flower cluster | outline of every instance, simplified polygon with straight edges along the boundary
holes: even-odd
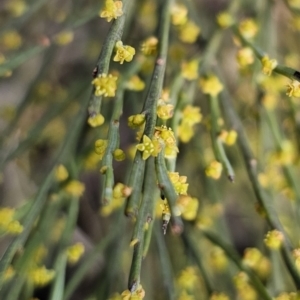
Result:
[[[184,195],[188,194],[187,193],[188,185],[190,184],[186,183],[187,179],[187,177],[185,176],[180,176],[178,172],[168,172],[169,177],[172,183],[177,194]]]
[[[123,291],[121,295],[121,300],[142,300],[145,296],[145,292],[141,285],[140,284],[136,290],[137,291],[131,292],[128,290]]]
[[[174,106],[171,104],[167,104],[162,100],[158,102],[157,111],[157,115],[160,119],[165,120],[166,120],[170,119],[173,115]]]
[[[249,18],[247,19],[246,19],[239,24],[239,30],[242,35],[246,38],[248,39],[252,39],[256,35],[258,31],[258,27],[256,23],[253,19]]]
[[[141,127],[145,122],[145,114],[135,114],[137,115],[133,115],[128,118],[128,126],[133,129],[136,129]]]
[[[82,196],[85,190],[85,185],[81,182],[77,180],[71,180],[71,181],[67,183],[67,184],[64,188],[65,192],[66,192],[70,195],[74,197],[78,197]]]
[[[194,134],[194,128],[193,130],[194,125],[201,122],[202,116],[200,112],[200,108],[194,106],[188,105],[183,109],[182,114],[182,118],[177,130],[178,138],[184,143],[186,143],[190,141]]]
[[[163,126],[159,127],[155,127],[155,131],[154,136],[159,142],[160,138],[164,143],[165,147],[165,152],[164,154],[166,158],[172,158],[176,157],[178,152],[179,152],[174,134],[174,133],[170,127],[169,130],[166,126]]]
[[[132,47],[127,45],[123,45],[122,41],[118,41],[115,46],[116,52],[115,57],[114,55],[113,61],[117,62],[121,62],[119,63],[123,65],[124,61],[129,62],[133,59],[133,57],[135,54],[135,49]]]
[[[287,85],[287,92],[286,94],[290,97],[300,97],[300,83],[299,81],[293,80],[292,82]]]
[[[85,249],[83,244],[81,243],[77,243],[67,248],[67,258],[69,263],[72,264],[76,264],[82,256],[84,252]]]
[[[232,16],[227,12],[226,11],[219,13],[217,16],[217,22],[220,27],[224,29],[229,27],[234,24],[234,20]]]
[[[20,234],[23,230],[23,226],[18,222],[20,221],[15,220],[15,209],[7,207],[3,207],[1,208],[0,209],[0,230],[6,232],[10,234]]]
[[[142,158],[145,160],[151,156],[157,156],[160,151],[161,151],[161,147],[159,141],[155,138],[154,138],[151,140],[147,135],[143,135],[142,142],[135,147],[140,151],[143,152]]]
[[[99,14],[101,18],[106,18],[109,23],[112,19],[116,19],[119,17],[123,15],[123,9],[122,11],[123,5],[122,1],[106,0],[104,8],[100,11],[100,14]]]
[[[239,272],[234,278],[234,284],[237,290],[239,299],[246,299],[253,300],[257,299],[257,293],[250,283],[249,280],[248,276],[243,272]]]
[[[158,39],[156,37],[152,36],[148,38],[141,44],[141,50],[144,55],[148,55],[147,56],[156,54],[156,52],[158,44]]]
[[[92,127],[96,127],[100,126],[104,123],[105,119],[103,115],[99,113],[98,114],[91,116],[88,118],[87,123]]]
[[[278,64],[276,60],[275,59],[271,59],[267,56],[264,56],[261,60],[261,61],[263,68],[262,72],[266,75],[269,76],[271,75],[273,70],[275,69]]]
[[[227,268],[228,264],[228,260],[226,255],[223,249],[219,247],[215,246],[216,247],[213,247],[209,254],[209,258],[210,264],[215,271],[220,272],[224,271]]]
[[[95,141],[95,150],[96,154],[100,156],[100,159],[102,159],[104,155],[108,144],[108,140],[99,139]]]
[[[183,77],[184,78],[191,81],[192,80],[194,80],[198,78],[198,67],[199,61],[195,59],[188,62],[184,62],[181,66],[181,73]]]
[[[213,97],[218,95],[223,89],[223,85],[215,75],[211,75],[206,78],[201,78],[199,82],[201,88],[203,93],[206,94],[207,94]]]
[[[182,218],[189,221],[195,220],[195,218],[196,218],[199,205],[199,200],[196,198],[192,197],[188,195],[180,195],[177,199],[176,205],[177,207],[180,211]]]
[[[277,230],[271,230],[273,231],[269,231],[266,235],[264,241],[267,247],[274,250],[278,250],[281,246],[284,240],[284,237],[283,233]]]
[[[254,55],[253,50],[249,47],[245,47],[238,50],[236,57],[237,61],[240,68],[243,69],[248,66],[252,64],[253,64],[254,60]]]
[[[141,80],[140,76],[134,75],[126,82],[126,88],[133,91],[142,91],[145,87],[145,82]]]
[[[65,181],[69,176],[69,174],[67,170],[64,165],[61,164],[59,165],[55,168],[55,179],[59,182]]]
[[[33,286],[42,287],[46,285],[53,280],[53,279],[55,275],[55,271],[53,270],[46,269],[45,265],[40,267],[36,267],[32,269],[28,272],[28,279],[35,285]]]
[[[114,97],[117,87],[116,80],[117,82],[118,77],[110,74],[108,75],[104,73],[100,74],[92,81],[93,86],[94,84],[95,91],[95,95],[98,96],[104,95],[106,97]]]
[[[205,170],[205,172],[207,176],[217,180],[218,179],[220,178],[222,171],[223,168],[221,163],[215,160],[213,160]]]

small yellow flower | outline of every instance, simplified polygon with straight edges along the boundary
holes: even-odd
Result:
[[[123,65],[124,61],[128,62],[132,61],[133,57],[135,54],[135,49],[132,47],[127,45],[123,45],[122,41],[118,41],[116,44],[115,49],[116,47],[116,55],[114,56],[113,61],[117,62],[121,62],[119,63]]]
[[[145,122],[145,114],[135,114],[137,115],[133,115],[128,118],[128,126],[133,129],[136,129],[142,126]]]
[[[171,104],[167,104],[161,103],[161,104],[157,106],[157,115],[160,119],[165,120],[169,119],[173,116],[174,106]]]
[[[106,97],[114,97],[117,87],[116,80],[117,82],[118,77],[110,74],[108,75],[104,73],[100,74],[99,73],[98,77],[93,80],[92,83],[94,85],[95,91],[95,95],[98,96],[104,95]]]
[[[16,220],[14,220],[15,210],[15,209],[7,207],[3,207],[1,208],[0,209],[0,229],[8,233],[15,235],[20,234],[23,230],[23,226]]]
[[[225,253],[224,252],[220,247],[214,246],[210,253],[210,263],[213,269],[214,269],[217,271],[223,271],[227,268],[228,264],[228,260]]]
[[[24,228],[19,222],[20,221],[14,220],[12,221],[8,224],[6,229],[8,233],[15,235],[17,235],[23,232]]]
[[[273,70],[275,69],[278,64],[276,60],[274,59],[269,59],[269,57],[268,56],[264,56],[261,60],[262,65],[263,67],[262,71],[265,75],[269,76],[271,75]]]
[[[182,143],[188,143],[194,135],[195,132],[194,131],[193,126],[191,126],[188,124],[184,122],[183,122],[178,126],[177,130],[177,134],[179,139]]]
[[[119,17],[123,15],[123,9],[122,11],[123,5],[122,1],[120,1],[106,0],[104,8],[100,11],[100,17],[102,18],[106,18],[109,23],[112,19],[116,19]]]
[[[227,12],[222,12],[217,15],[217,22],[220,27],[224,29],[230,27],[232,24],[233,26],[234,21],[233,17]]]
[[[53,270],[46,269],[45,265],[41,267],[38,267],[33,269],[29,271],[28,278],[31,282],[32,281],[35,286],[41,287],[46,285],[53,280],[53,279],[55,275],[55,271]]]
[[[116,149],[115,151],[114,149],[113,156],[116,161],[123,161],[126,157],[126,156],[123,150],[121,149]]]
[[[186,7],[187,6],[185,6],[181,4],[176,4],[172,5],[171,12],[172,20],[172,24],[175,25],[182,25],[186,23],[187,21],[187,15],[188,11]]]
[[[250,39],[254,37],[257,33],[258,32],[258,28],[256,23],[253,19],[249,18],[247,19],[246,19],[239,24],[239,29],[241,33],[245,38]]]
[[[152,36],[151,36],[144,41],[141,46],[141,50],[144,55],[152,55],[156,53],[158,43],[158,39],[156,37]]]
[[[143,135],[143,142],[139,144],[136,146],[138,150],[143,152],[143,153],[142,157],[144,161],[145,160],[150,157],[154,150],[154,145],[151,140],[147,135]]]
[[[87,121],[90,126],[93,127],[97,127],[102,125],[105,121],[105,119],[103,115],[99,113],[95,115],[89,117]]]
[[[202,116],[200,112],[200,107],[193,106],[189,105],[186,105],[182,112],[182,123],[184,123],[190,126],[192,126],[196,124],[201,122]]]
[[[126,88],[133,91],[140,91],[144,89],[145,87],[145,82],[140,79],[141,78],[136,75],[133,75],[126,84]]]
[[[222,164],[217,161],[212,161],[208,167],[206,168],[205,172],[207,176],[212,178],[215,179],[219,179],[221,175],[223,167],[222,168]]]
[[[192,290],[195,286],[199,280],[199,276],[198,276],[196,268],[194,267],[188,266],[190,267],[187,267],[181,271],[176,281],[180,289],[188,290]]]
[[[22,38],[18,32],[14,30],[8,30],[10,31],[6,31],[0,38],[0,44],[2,44],[6,49],[11,50],[15,50],[19,48],[21,46],[22,42]]]
[[[71,196],[78,197],[82,196],[85,190],[85,188],[84,184],[79,181],[75,180],[71,180],[65,187],[64,189],[67,193],[71,195]]]
[[[57,45],[63,46],[68,44],[72,42],[74,37],[74,33],[71,31],[64,31],[58,34],[54,37],[54,40]]]
[[[108,140],[99,139],[95,141],[95,149],[96,155],[97,153],[100,157],[100,159],[101,161],[104,155],[108,144]]]
[[[57,181],[61,182],[67,179],[69,175],[67,170],[64,165],[61,164],[59,165],[55,168],[55,177]]]
[[[179,152],[177,145],[176,139],[174,135],[174,133],[170,127],[168,130],[166,126],[162,126],[160,127],[155,127],[155,131],[154,136],[155,136],[157,140],[162,139],[165,144],[165,157],[168,158],[172,158],[176,157],[178,152]],[[161,149],[157,150],[160,151],[160,150]]]
[[[254,55],[253,50],[249,47],[244,47],[238,51],[236,56],[237,60],[238,63],[240,68],[244,68],[249,65],[253,64],[254,60]]]
[[[176,193],[181,195],[185,195],[187,194],[187,190],[189,185],[187,182],[186,184],[187,178],[186,176],[180,176],[178,172],[168,172],[168,175],[174,187]]]
[[[184,24],[185,25],[180,26],[179,31],[179,38],[182,42],[189,43],[194,43],[199,35],[200,35],[201,30],[194,22],[190,21],[189,21]]]
[[[136,291],[132,293],[128,290],[123,291],[121,295],[121,299],[124,300],[142,300],[145,296],[145,292],[141,285],[139,285],[139,286],[136,290]]]
[[[76,264],[83,254],[85,250],[84,245],[81,243],[77,243],[67,248],[67,254],[68,262],[72,264]]]
[[[264,241],[267,247],[268,247],[271,249],[272,249],[276,250],[280,248],[284,240],[284,236],[281,231],[275,230],[271,230],[273,231],[269,231],[266,235]]]
[[[178,198],[176,203],[182,215],[183,219],[190,221],[195,220],[197,213],[199,204],[199,200],[190,196],[186,195],[180,195]]]
[[[193,61],[183,63],[181,67],[181,73],[184,78],[188,80],[194,80],[198,78],[198,64],[199,64],[198,60],[191,60]]]
[[[211,75],[206,78],[201,78],[199,82],[201,89],[202,87],[202,91],[204,94],[208,94],[212,96],[217,96],[223,89],[223,85],[215,75]]]
[[[234,145],[236,141],[238,135],[236,131],[234,130],[230,130],[227,134],[224,142],[229,146]]]
[[[286,94],[290,97],[300,97],[300,82],[295,80],[292,81],[292,82],[287,85],[287,90]]]
[[[276,108],[277,103],[277,99],[276,95],[269,93],[268,93],[264,95],[261,101],[262,101],[263,106],[268,110],[272,110]]]

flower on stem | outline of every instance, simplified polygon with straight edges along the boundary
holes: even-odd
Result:
[[[187,179],[187,176],[180,176],[178,172],[168,172],[168,175],[174,187],[176,193],[181,195],[185,195],[187,194],[187,190],[189,185],[190,184],[186,183]]]
[[[95,91],[95,95],[98,96],[104,95],[106,97],[114,97],[115,95],[116,90],[117,86],[116,82],[118,78],[117,76],[114,76],[110,74],[108,75],[104,73],[100,74],[92,81],[93,86],[94,84]]]
[[[217,16],[217,22],[220,27],[224,29],[229,27],[234,24],[234,20],[232,16],[233,15],[225,11],[220,13]]]
[[[167,104],[162,101],[159,101],[159,103],[157,107],[157,115],[160,119],[164,120],[168,120],[169,119],[173,116],[174,106],[171,104]]]
[[[137,115],[133,115],[129,117],[128,118],[128,125],[130,128],[135,129],[140,128],[145,122],[145,114],[135,114]]]
[[[223,89],[223,85],[215,75],[211,75],[206,78],[201,78],[199,82],[201,89],[202,87],[202,91],[204,94],[208,94],[211,96],[217,96]]]
[[[13,17],[18,17],[24,14],[27,9],[27,5],[25,1],[21,0],[10,0],[12,1],[8,1],[5,6],[6,8]]]
[[[121,149],[115,149],[113,153],[113,156],[116,161],[123,161],[126,157],[126,156],[123,150]]]
[[[59,182],[61,182],[67,179],[69,175],[67,170],[64,165],[61,164],[59,165],[55,168],[55,175],[54,173],[55,179]]]
[[[239,30],[240,32],[245,38],[250,39],[254,37],[257,33],[258,32],[258,28],[256,23],[253,19],[249,18],[247,19],[246,19],[239,24]]]
[[[262,71],[265,75],[269,76],[273,73],[272,72],[276,67],[278,65],[277,60],[273,59],[271,59],[267,56],[264,56],[261,60],[262,65],[263,67]]]
[[[108,144],[108,140],[99,139],[95,141],[95,151],[99,156],[100,154],[100,159],[102,159],[104,155]]]
[[[199,280],[199,277],[197,273],[197,269],[195,267],[189,266],[187,267],[181,271],[176,281],[180,289],[187,290],[193,290]]]
[[[22,38],[20,34],[15,30],[8,30],[1,36],[0,40],[0,44],[1,44],[8,50],[15,50],[19,48],[21,46],[22,42]]]
[[[213,293],[210,298],[209,300],[229,300],[229,298],[226,294],[222,293]]]
[[[272,230],[267,233],[265,237],[264,242],[268,248],[275,250],[278,250],[281,246],[284,240],[284,236],[283,233],[277,230]]]
[[[188,195],[180,195],[177,199],[177,206],[179,209],[181,213],[183,219],[190,221],[195,220],[197,213],[199,204],[199,200],[196,198],[192,197]]]
[[[141,46],[141,50],[144,55],[154,55],[156,52],[158,43],[158,39],[156,37],[152,36],[151,36],[144,41]]]
[[[53,280],[54,276],[55,276],[55,272],[54,270],[46,269],[45,265],[40,267],[37,267],[30,270],[28,274],[28,278],[35,286],[42,287],[46,285]]]
[[[64,188],[65,191],[72,196],[77,197],[78,197],[82,196],[85,190],[85,185],[81,182],[77,180],[71,180]]]
[[[179,152],[174,134],[174,133],[170,127],[168,130],[166,126],[162,126],[160,127],[155,127],[155,131],[154,136],[155,136],[157,140],[162,139],[165,145],[165,153],[164,153],[166,158],[172,158],[176,157],[178,152]]]
[[[256,300],[257,298],[257,293],[255,289],[250,285],[249,280],[249,279],[246,273],[242,272],[238,273],[234,278],[234,284],[238,292],[239,299]]]
[[[143,153],[142,157],[144,161],[145,160],[150,157],[154,150],[154,145],[151,140],[147,135],[143,135],[143,142],[137,145],[136,147],[138,150],[143,152]]]
[[[122,41],[118,41],[116,44],[115,48],[116,50],[116,54],[113,59],[113,61],[117,62],[121,62],[119,63],[123,65],[124,61],[128,62],[132,61],[133,57],[135,54],[135,49],[132,47],[127,45],[123,45]]]
[[[178,25],[182,25],[186,23],[187,21],[187,17],[188,11],[186,7],[182,4],[173,3],[171,10],[172,24],[176,26]]]
[[[234,130],[230,130],[229,132],[225,130],[222,130],[219,136],[218,136],[226,145],[230,146],[235,144],[237,137],[237,132]]]
[[[7,233],[16,235],[21,233],[23,230],[24,229],[22,225],[18,221],[14,219],[15,213],[15,209],[7,207],[1,207],[0,210],[0,230],[2,230]]]
[[[97,127],[102,125],[105,121],[105,119],[103,115],[99,113],[96,113],[98,114],[89,117],[87,121],[88,124],[92,127]]]
[[[198,67],[199,61],[196,59],[195,59],[188,62],[184,62],[181,66],[181,73],[184,78],[188,80],[194,80],[198,78]]]
[[[100,11],[100,14],[99,14],[101,18],[106,18],[109,23],[112,19],[116,19],[119,17],[123,15],[123,9],[122,11],[123,5],[122,1],[106,0],[104,8]]]
[[[220,178],[222,171],[223,168],[221,163],[215,160],[213,160],[205,170],[206,176],[210,177],[216,180]]]
[[[133,76],[132,76],[126,84],[126,88],[133,91],[140,91],[144,89],[145,87],[145,82],[141,80],[139,76],[135,75]]]
[[[300,82],[296,80],[292,80],[292,82],[287,85],[287,90],[286,94],[290,97],[300,97]]]
[[[142,300],[145,296],[145,292],[141,285],[139,285],[137,289],[133,292],[131,292],[128,290],[123,291],[121,295],[121,299],[124,300]]]
[[[190,21],[188,21],[183,25],[179,27],[179,39],[183,42],[191,44],[195,42],[198,36],[200,35],[201,31],[200,27],[197,26],[194,22]]]
[[[76,264],[80,258],[81,258],[83,254],[85,249],[83,244],[81,243],[77,243],[67,248],[67,256],[68,262],[72,264]]]
[[[71,30],[67,31],[63,31],[54,36],[54,42],[58,45],[63,46],[68,44],[72,42],[74,37],[74,35],[73,31],[69,31]]]
[[[228,260],[226,255],[223,249],[219,247],[216,246],[212,248],[212,249],[210,252],[210,263],[213,269],[219,272],[221,272],[225,270],[227,268],[228,264]]]
[[[254,60],[254,55],[253,50],[249,47],[244,47],[238,51],[236,56],[238,64],[240,68],[244,68],[249,65],[253,64]]]

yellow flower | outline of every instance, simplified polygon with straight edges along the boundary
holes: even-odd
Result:
[[[119,63],[123,65],[124,61],[129,62],[133,59],[133,57],[135,54],[135,50],[133,47],[126,45],[124,46],[121,40],[116,43],[115,49],[116,47],[116,54],[113,59],[113,61],[117,62],[121,62]]]
[[[151,36],[144,41],[141,46],[141,50],[144,55],[152,55],[156,53],[158,43],[158,39],[156,37],[152,36]]]
[[[239,26],[240,33],[246,38],[250,39],[254,37],[257,33],[258,29],[256,22],[252,19],[248,18],[241,22]]]
[[[71,196],[78,197],[82,196],[85,190],[85,188],[84,184],[79,181],[75,180],[71,180],[65,187],[64,189],[67,193],[71,195]]]
[[[114,149],[113,156],[116,161],[123,161],[126,157],[126,156],[123,150],[121,149],[116,149],[115,151]]]
[[[116,90],[117,86],[116,82],[118,78],[119,77],[114,76],[110,74],[107,77],[107,74],[103,73],[101,74],[99,74],[98,77],[93,80],[92,83],[94,85],[95,91],[95,95],[98,96],[104,95],[106,97],[114,97],[115,95]]]
[[[300,97],[300,83],[299,81],[293,80],[292,82],[287,85],[287,92],[286,94],[290,97]]]
[[[67,170],[64,165],[61,164],[59,165],[55,168],[55,177],[57,181],[61,182],[67,179],[69,175]]]
[[[188,266],[190,267],[187,267],[181,271],[176,281],[177,281],[178,286],[182,289],[187,290],[192,290],[195,286],[199,280],[199,276],[198,276],[196,268],[194,267]]]
[[[276,95],[269,93],[268,93],[264,95],[261,101],[262,101],[263,106],[268,110],[272,110],[276,107],[277,103],[277,99]]]
[[[170,119],[173,115],[174,106],[171,104],[165,104],[160,102],[161,104],[157,106],[157,115],[160,119],[165,120]]]
[[[178,126],[177,130],[177,134],[180,141],[184,143],[188,143],[194,135],[194,131],[193,127],[188,124],[184,122],[183,122]]]
[[[187,178],[186,176],[180,176],[178,172],[168,172],[168,175],[174,187],[176,193],[181,195],[185,195],[187,194],[187,190],[189,185],[187,182],[186,184]]]
[[[197,79],[198,75],[198,64],[199,64],[198,60],[191,60],[191,61],[187,63],[188,62],[183,63],[181,67],[181,73],[184,78],[188,80],[193,80]]]
[[[120,299],[125,300],[142,300],[145,296],[145,292],[141,285],[139,285],[139,286],[136,290],[136,291],[132,293],[128,290],[123,291],[121,295],[122,298]]]
[[[14,220],[12,221],[8,224],[6,229],[8,233],[15,235],[17,235],[23,232],[24,228],[19,222],[20,221]]]
[[[87,121],[90,126],[93,127],[97,127],[102,125],[105,121],[105,119],[103,115],[99,113],[95,115],[89,117]]]
[[[77,243],[67,248],[67,254],[68,262],[72,264],[73,264],[77,263],[79,259],[80,259],[83,254],[85,249],[83,244],[81,243]]]
[[[0,209],[0,229],[8,233],[13,234],[20,234],[23,230],[23,226],[16,220],[14,220],[15,210],[15,209],[7,207],[3,207],[1,208]]]
[[[102,18],[106,18],[109,23],[112,19],[116,19],[124,14],[122,9],[123,5],[122,1],[120,1],[106,0],[104,8],[100,11],[100,17]]]
[[[239,65],[239,67],[244,68],[249,65],[251,65],[254,61],[254,55],[253,50],[249,47],[245,47],[241,49],[240,49],[237,54],[236,58]]]
[[[9,281],[7,280],[13,279],[11,278],[15,275],[15,271],[11,265],[5,270],[4,277],[4,281]]]
[[[215,179],[219,179],[221,175],[222,171],[222,164],[217,161],[212,161],[209,166],[205,169],[205,172],[207,176],[212,178]]]
[[[143,135],[143,142],[139,144],[136,146],[138,150],[143,152],[143,153],[142,157],[144,161],[145,160],[150,157],[154,150],[154,145],[151,140],[147,135]]]
[[[230,130],[227,134],[225,140],[224,139],[225,144],[227,144],[229,146],[234,145],[236,141],[238,133],[237,135],[237,132],[234,130]]]
[[[199,203],[198,199],[187,195],[180,195],[178,198],[176,203],[182,215],[183,219],[190,221],[195,220],[197,214]]]
[[[128,118],[128,126],[133,129],[135,129],[141,127],[145,122],[145,115],[143,114],[135,114],[137,115],[133,115]]]
[[[233,17],[227,12],[222,12],[217,15],[217,22],[220,27],[224,29],[230,27],[232,24],[233,26],[234,21]]]
[[[189,21],[184,24],[185,25],[180,26],[179,31],[179,38],[182,42],[189,43],[194,43],[199,35],[201,31],[201,30],[194,22],[190,21]]]
[[[179,152],[177,145],[176,139],[174,135],[174,133],[170,127],[168,130],[166,126],[162,126],[160,127],[155,127],[155,131],[154,136],[155,136],[157,140],[162,139],[165,145],[165,157],[168,158],[172,158],[176,157],[178,152]]]
[[[126,88],[130,90],[136,91],[140,91],[144,89],[145,87],[145,82],[140,79],[141,78],[136,75],[133,75],[126,84]]]
[[[173,4],[171,9],[172,23],[174,25],[182,25],[186,23],[187,21],[187,15],[188,11],[186,7],[185,6],[181,4],[175,4],[177,3]]]
[[[275,69],[278,64],[276,60],[274,59],[269,59],[269,57],[268,56],[264,56],[261,60],[261,61],[263,68],[262,72],[266,75],[269,76],[271,75],[273,70]]]
[[[224,271],[228,265],[228,260],[222,248],[216,246],[215,248],[214,246],[210,253],[210,261],[212,268],[216,270],[217,271]]]
[[[299,9],[300,9],[300,1],[298,0],[288,0],[289,5],[294,8]]]
[[[211,75],[206,78],[201,78],[199,82],[201,89],[202,87],[202,91],[204,94],[208,94],[212,96],[217,96],[223,89],[223,85],[215,75]]]
[[[74,33],[73,32],[69,30],[70,31],[64,31],[56,35],[54,38],[55,43],[62,46],[66,45],[72,42],[74,37]]]
[[[201,122],[202,116],[200,112],[200,108],[195,106],[187,105],[182,112],[182,122],[189,125],[189,126],[193,126],[194,124],[199,123]]]
[[[29,271],[28,275],[28,279],[33,282],[34,285],[40,287],[47,285],[48,283],[52,281],[55,275],[55,271],[53,270],[46,269],[45,265],[41,267],[38,267],[33,269]]]
[[[13,17],[18,17],[24,14],[24,13],[27,9],[27,7],[26,2],[25,2],[22,0],[11,0],[6,3],[6,7],[7,9]]]
[[[275,230],[271,230],[273,231],[269,231],[266,235],[264,241],[267,247],[268,247],[271,249],[272,249],[276,250],[280,248],[284,240],[284,236],[281,231]]]
[[[102,159],[104,155],[108,144],[108,140],[99,139],[95,141],[95,151],[99,156],[100,154],[100,159]]]
[[[8,30],[10,31],[6,31],[0,38],[0,43],[3,44],[4,47],[9,50],[15,50],[19,48],[21,46],[22,42],[22,38],[18,32],[14,30]]]

